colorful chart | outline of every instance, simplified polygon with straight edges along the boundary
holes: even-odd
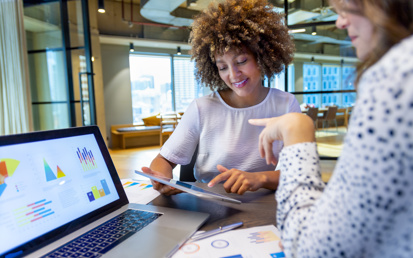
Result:
[[[260,231],[262,232],[258,232],[250,233],[250,236],[247,238],[251,239],[251,243],[259,244],[273,241],[279,241],[280,239],[274,232],[270,231]]]
[[[100,180],[102,188],[99,189],[95,186],[91,187],[91,189],[92,191],[87,193],[90,203],[91,202],[97,199],[105,196],[110,194],[110,191],[108,187],[107,183],[105,179]]]
[[[88,171],[97,168],[97,164],[94,158],[92,151],[89,151],[85,148],[84,147],[81,151],[78,147],[76,152],[80,162],[84,171]]]
[[[199,251],[200,250],[200,246],[198,244],[194,243],[187,243],[180,248],[185,254],[193,254]]]
[[[229,242],[225,240],[219,239],[218,240],[214,240],[211,244],[212,247],[221,249],[226,248],[229,246]]]
[[[126,188],[134,186],[138,186],[140,189],[141,190],[147,189],[148,188],[152,188],[152,185],[151,184],[147,184],[143,183],[135,182],[128,181],[128,182],[123,183],[123,186],[126,190]]]
[[[35,222],[53,214],[54,214],[54,212],[50,207],[50,203],[51,205],[52,201],[48,201],[45,199],[38,201],[24,206],[14,210],[13,212],[18,226],[22,226]]]
[[[55,180],[58,178],[61,178],[66,176],[61,169],[57,165],[57,175],[54,174],[54,173],[45,159],[43,159],[45,171],[46,179],[47,182]]]
[[[20,162],[20,161],[13,159],[0,159],[0,197],[5,189],[6,189],[7,185],[4,180],[8,177],[14,176],[13,175],[16,169]]]

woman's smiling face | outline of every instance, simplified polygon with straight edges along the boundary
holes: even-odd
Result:
[[[222,55],[215,54],[216,65],[218,69],[220,77],[225,83],[229,88],[233,90],[235,94],[239,95],[241,97],[247,96],[256,90],[256,88],[261,86],[261,72],[258,66],[255,56],[248,49],[244,48],[240,51],[230,50]]]

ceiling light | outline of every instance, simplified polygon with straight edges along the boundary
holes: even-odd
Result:
[[[181,54],[181,49],[178,45],[177,50],[177,55],[181,55],[182,53]]]
[[[313,26],[311,35],[317,35],[316,27],[314,26]]]
[[[134,52],[134,44],[132,43],[130,43],[129,47],[129,51],[132,52]]]
[[[196,1],[198,0],[187,0],[187,6],[193,7],[197,6],[197,5]]]
[[[289,30],[289,33],[301,33],[306,31],[306,29],[304,28],[300,29],[293,29]]]
[[[98,12],[101,13],[105,13],[104,0],[98,0]]]

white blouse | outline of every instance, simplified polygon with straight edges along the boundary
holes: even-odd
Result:
[[[219,163],[229,169],[234,168],[248,172],[267,171],[274,170],[275,166],[266,164],[265,160],[261,158],[258,148],[258,137],[263,128],[251,125],[247,121],[252,118],[268,118],[285,114],[291,112],[301,112],[298,102],[292,94],[271,88],[265,99],[259,104],[244,108],[235,108],[228,105],[216,91],[208,95],[195,100],[191,103],[174,132],[162,148],[160,154],[168,160],[176,164],[184,165],[189,163],[196,147],[198,144],[198,153],[195,166],[195,178],[201,182],[208,182],[219,173],[216,167]],[[277,155],[282,148],[282,142],[278,141],[273,149]]]

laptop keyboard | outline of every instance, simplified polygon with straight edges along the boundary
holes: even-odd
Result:
[[[42,257],[100,257],[114,247],[134,234],[139,231],[162,215],[162,214],[137,210],[128,209],[128,210],[99,226],[82,235],[68,243]]]

